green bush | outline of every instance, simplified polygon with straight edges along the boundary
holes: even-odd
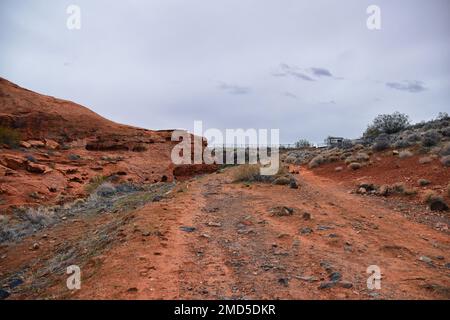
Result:
[[[21,139],[20,136],[19,132],[18,132],[13,129],[6,127],[0,126],[0,144],[5,144],[9,146],[10,147],[14,148],[18,146]]]
[[[406,129],[410,124],[408,115],[397,112],[392,113],[394,114],[383,114],[379,115],[374,119],[372,124],[370,124],[364,134],[364,138],[374,138],[383,133],[388,134],[398,133],[402,130]]]

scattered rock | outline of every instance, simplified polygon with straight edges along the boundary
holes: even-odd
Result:
[[[332,288],[336,286],[336,282],[329,281],[327,282],[323,282],[319,285],[318,289],[320,289],[320,290]]]
[[[19,157],[12,155],[2,155],[2,157],[0,159],[0,163],[1,165],[10,169],[15,170],[24,169],[26,166],[26,160],[25,160],[20,157]]]
[[[215,222],[209,222],[208,221],[207,226],[212,227],[221,227],[222,225],[221,223]]]
[[[289,186],[291,189],[298,189],[298,185],[296,181],[295,180],[291,180]]]
[[[342,274],[336,271],[337,272],[332,272],[329,276],[330,281],[335,282],[337,282],[341,280],[342,278]]]
[[[163,199],[162,196],[156,195],[152,200],[152,202],[159,202]]]
[[[0,290],[0,300],[4,300],[10,296],[10,293],[8,291],[1,289]]]
[[[420,261],[430,264],[432,263],[432,259],[426,256],[420,256],[419,259]]]
[[[280,177],[276,179],[273,182],[274,185],[289,185],[291,181],[288,177]]]
[[[28,149],[32,147],[31,144],[25,141],[20,141],[19,146],[24,148]]]
[[[337,238],[340,236],[336,235],[338,234],[332,233],[327,236],[330,238]]]
[[[349,289],[353,287],[353,284],[350,282],[344,281],[342,281],[338,283],[339,286],[346,289]]]
[[[318,280],[318,279],[312,276],[295,276],[295,278],[303,281],[312,282],[317,282]]]
[[[32,146],[30,147],[39,148],[43,148],[45,147],[45,143],[39,140],[29,140],[26,142]]]
[[[190,233],[195,231],[196,229],[195,227],[183,226],[181,226],[180,229],[182,231]]]
[[[26,167],[26,170],[32,173],[42,174],[45,173],[52,171],[53,170],[47,167],[48,166],[38,164],[31,162],[29,162]]]
[[[334,229],[334,227],[325,225],[321,225],[317,226],[316,230],[321,231],[329,230]]]
[[[287,278],[279,278],[278,281],[278,283],[286,287],[288,287],[289,283],[289,279]]]
[[[53,140],[49,139],[45,139],[45,145],[48,149],[52,150],[56,150],[60,148],[60,144]]]
[[[278,206],[280,207],[275,207],[270,210],[273,216],[289,216],[293,215],[294,211],[294,209],[289,207],[283,206]]]
[[[308,227],[305,227],[301,229],[300,232],[302,234],[310,234],[314,231],[312,229]]]
[[[23,284],[24,281],[23,280],[19,278],[14,278],[16,279],[13,279],[9,282],[8,287],[11,289],[13,289],[17,287],[22,284]]]
[[[38,250],[40,247],[38,243],[35,243],[33,244],[31,249],[34,250]]]
[[[310,213],[308,212],[304,212],[302,216],[303,220],[311,220],[312,217]]]
[[[358,194],[366,194],[367,192],[367,191],[364,187],[360,187],[357,191]]]

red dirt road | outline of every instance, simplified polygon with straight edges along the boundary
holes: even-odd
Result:
[[[263,184],[232,183],[232,168],[221,173],[207,175],[187,181],[166,198],[129,213],[113,243],[101,253],[82,265],[82,289],[70,293],[65,286],[66,275],[57,275],[52,285],[33,292],[24,292],[11,298],[116,299],[450,299],[450,281],[448,268],[450,239],[447,233],[435,230],[428,226],[405,218],[403,214],[375,198],[350,194],[348,187],[319,176],[308,170],[302,170],[298,176],[299,189]],[[2,263],[10,271],[27,262],[22,255],[20,262],[13,262],[14,250],[23,253],[33,240],[27,239],[20,246],[1,249],[0,253],[8,256]],[[378,265],[382,273],[381,290],[368,290],[366,269],[371,265]],[[289,216],[272,216],[270,209],[279,206],[294,207],[294,214]],[[93,232],[94,224],[79,224],[76,234]],[[43,245],[40,253],[43,260],[51,257],[51,247]],[[51,238],[63,229],[59,228],[45,231]],[[68,238],[75,236],[73,231],[65,233]],[[304,218],[304,212],[308,212],[312,219]],[[328,282],[333,278],[340,280],[335,283]]]

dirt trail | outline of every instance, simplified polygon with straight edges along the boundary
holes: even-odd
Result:
[[[132,212],[128,223],[119,229],[120,239],[101,255],[94,258],[83,267],[82,289],[69,294],[63,277],[53,286],[37,293],[39,297],[117,299],[375,299],[449,299],[449,238],[447,234],[407,219],[400,213],[388,208],[375,199],[349,194],[348,190],[332,181],[316,176],[310,171],[302,170],[298,177],[299,189],[263,184],[231,183],[233,168],[221,173],[208,175],[191,180],[169,197]],[[368,290],[366,268],[371,265],[378,265],[382,271],[381,290]],[[270,210],[278,205],[294,208],[293,215],[283,216],[271,215]],[[21,297],[37,297],[35,293]]]

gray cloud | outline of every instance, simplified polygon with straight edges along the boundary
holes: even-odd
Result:
[[[308,75],[306,73],[302,72],[300,68],[296,66],[292,66],[285,63],[281,63],[283,64],[280,64],[280,70],[274,73],[271,74],[278,77],[280,77],[291,76],[295,78],[307,81],[316,81]]]
[[[410,81],[406,80],[402,82],[388,82],[387,81],[386,86],[392,89],[394,89],[402,91],[407,91],[412,93],[416,93],[421,92],[427,90],[422,81],[415,81],[417,80]]]
[[[77,0],[82,16],[81,30],[68,30],[66,26],[68,0],[54,1],[50,6],[46,1],[24,0],[0,0],[0,75],[31,90],[77,102],[114,121],[152,129],[177,128],[192,129],[194,120],[204,120],[205,126],[219,128],[280,128],[281,142],[291,143],[302,137],[318,143],[329,135],[357,137],[377,114],[398,111],[409,114],[413,121],[434,118],[438,112],[447,110],[450,102],[450,0],[376,0],[382,11],[382,30],[372,32],[366,28],[366,1],[356,0],[339,1],[327,0],[303,1],[218,0],[214,1],[194,0],[144,1]],[[396,79],[417,79],[423,82],[405,83]],[[411,99],[409,92],[419,92]],[[297,95],[296,99],[283,93]]]
[[[297,95],[294,94],[290,92],[285,92],[282,94],[286,97],[296,99],[298,98]]]
[[[322,77],[327,77],[332,78],[338,80],[342,80],[342,77],[336,77],[332,74],[330,70],[320,67],[302,68],[293,65],[289,65],[285,63],[281,63],[278,71],[273,72],[272,75],[276,77],[284,77],[291,76],[295,78],[307,81],[315,81]]]
[[[219,89],[223,90],[230,94],[235,95],[242,95],[250,93],[251,89],[248,87],[233,84],[222,83],[218,85]]]
[[[311,70],[311,71],[315,76],[320,77],[324,76],[327,77],[333,77],[333,76],[330,71],[324,68],[318,68],[314,67],[309,69]]]

